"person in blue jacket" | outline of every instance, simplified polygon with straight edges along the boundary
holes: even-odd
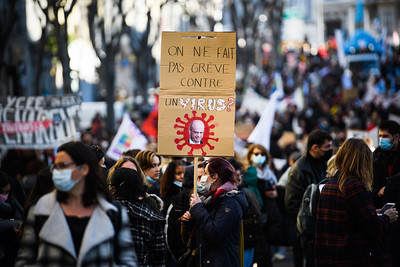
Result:
[[[241,222],[242,218],[247,213],[248,205],[244,193],[237,190],[235,183],[236,175],[235,170],[231,164],[225,159],[221,158],[211,158],[208,162],[205,168],[205,173],[201,179],[202,186],[207,192],[201,198],[196,194],[192,194],[190,204],[190,210],[183,215],[185,221],[194,220],[196,229],[196,266],[241,266],[239,256],[239,245]]]

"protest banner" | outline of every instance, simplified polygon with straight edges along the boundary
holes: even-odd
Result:
[[[133,122],[128,114],[124,113],[122,122],[118,129],[118,130],[109,148],[106,153],[106,156],[116,161],[120,158],[121,154],[126,151],[132,149],[138,149],[142,150],[146,149],[146,145],[148,141],[138,128]]]
[[[63,96],[12,96],[0,97],[0,146],[3,151],[10,149],[41,149],[54,148],[66,142],[72,141],[79,137],[79,113],[81,101],[81,97],[76,95],[65,95]]]
[[[158,127],[158,153],[162,155],[187,156],[233,156],[235,105],[236,46],[236,34],[232,32],[162,32],[162,39],[160,77],[160,89]]]

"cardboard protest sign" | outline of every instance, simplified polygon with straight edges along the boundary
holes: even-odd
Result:
[[[79,137],[78,135],[79,113],[81,101],[81,97],[74,95],[66,95],[62,96],[51,96],[47,97],[41,96],[12,96],[0,97],[0,147],[5,150],[17,148],[24,149],[39,149],[54,148],[66,142],[72,141]]]
[[[162,39],[158,129],[158,153],[164,155],[185,156],[189,155],[198,156],[233,156],[234,132],[235,104],[236,45],[236,33],[208,32],[162,32]]]

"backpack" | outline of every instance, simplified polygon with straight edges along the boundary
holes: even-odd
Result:
[[[303,195],[302,200],[299,211],[297,217],[297,229],[301,235],[313,238],[314,239],[317,208],[318,203],[320,194],[324,185],[327,183],[328,179],[324,179],[318,183],[313,183],[308,186],[305,191]]]

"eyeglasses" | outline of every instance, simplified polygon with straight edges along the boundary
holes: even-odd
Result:
[[[76,163],[74,162],[60,162],[62,163],[55,164],[51,164],[50,166],[50,170],[52,173],[55,169],[60,170],[65,169],[72,165],[76,165]]]
[[[256,152],[258,153],[252,153],[257,156],[260,155],[264,156],[264,153],[260,152]]]

